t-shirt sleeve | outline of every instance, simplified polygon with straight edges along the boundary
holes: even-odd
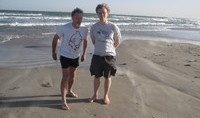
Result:
[[[94,28],[94,27],[93,25],[90,29],[90,36],[91,38],[94,37],[94,32],[93,34]]]
[[[84,39],[87,39],[88,32],[88,28],[86,26],[85,29],[85,35]]]
[[[58,27],[56,34],[60,37],[63,37],[64,33],[63,30],[63,26],[59,26],[61,27]]]
[[[114,40],[117,39],[121,39],[121,33],[119,27],[116,25],[114,25],[115,29],[114,36]]]

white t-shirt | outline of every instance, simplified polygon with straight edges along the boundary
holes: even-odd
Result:
[[[76,29],[72,26],[72,23],[69,23],[64,25],[60,27],[58,28],[60,29],[58,29],[56,34],[60,37],[62,41],[61,42],[60,51],[60,55],[65,57],[74,59],[79,57],[80,55],[80,48],[82,47],[82,43],[87,37],[88,29],[85,27],[81,26],[80,28]]]
[[[104,25],[103,25],[99,22],[98,22],[92,26],[90,32],[91,37],[94,37],[95,41],[95,46],[94,53],[95,55],[104,56],[108,55],[112,56],[116,56],[116,53],[114,45],[114,40],[121,39],[121,33],[119,29],[114,23],[110,22],[108,24]]]

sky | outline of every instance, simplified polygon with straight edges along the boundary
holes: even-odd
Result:
[[[3,10],[24,10],[45,11],[54,11],[71,12],[74,8],[78,7],[82,9],[86,13],[95,13],[95,9],[98,3],[106,3],[110,6],[111,12],[111,14],[133,15],[150,16],[172,17],[185,18],[189,18],[200,19],[200,0],[0,0],[0,9]]]

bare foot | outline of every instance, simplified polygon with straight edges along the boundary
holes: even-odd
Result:
[[[89,99],[90,104],[91,103],[97,101],[98,97],[93,97]]]
[[[110,101],[108,97],[105,97],[104,100],[104,104],[106,104],[106,105],[110,104]]]
[[[62,107],[63,110],[70,110],[69,106],[67,104],[63,104]]]
[[[78,95],[73,92],[70,92],[65,96],[69,97],[78,98]]]

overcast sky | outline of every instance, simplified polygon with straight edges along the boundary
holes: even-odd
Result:
[[[112,15],[113,14],[117,14],[134,15],[155,16],[177,17],[189,18],[193,18],[200,19],[200,0],[0,0],[0,9],[3,10],[19,10],[50,11],[63,11],[70,12],[76,7],[83,9],[85,13],[95,13],[95,8],[97,4],[102,3],[106,3],[110,5]]]

